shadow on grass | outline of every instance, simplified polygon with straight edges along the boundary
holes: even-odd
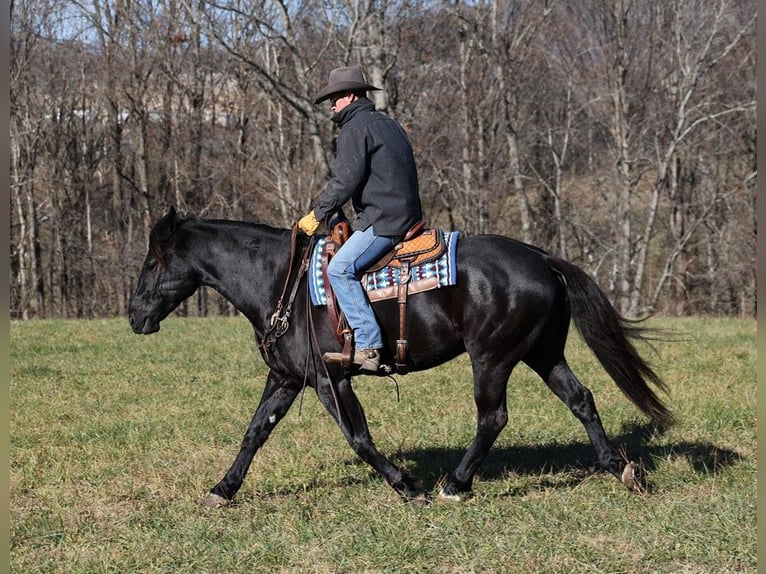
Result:
[[[501,478],[510,472],[526,476],[539,476],[541,480],[548,481],[542,474],[559,473],[572,476],[555,482],[555,486],[565,487],[576,484],[589,475],[602,472],[593,447],[588,440],[575,442],[503,447],[495,445],[490,451],[478,472],[484,481]],[[610,437],[612,443],[627,453],[630,459],[640,463],[646,471],[656,470],[656,460],[686,458],[696,473],[714,475],[726,468],[744,460],[741,454],[709,443],[684,441],[671,444],[653,446],[649,444],[651,438],[662,432],[657,430],[650,424],[633,423],[625,426],[619,435]],[[459,463],[465,452],[464,448],[426,448],[399,452],[396,459],[406,461],[407,470],[425,484],[432,483],[453,470]]]
[[[477,473],[484,481],[498,480],[510,473],[538,478],[532,489],[567,488],[575,487],[590,476],[602,472],[592,445],[587,441],[502,447],[494,445]],[[684,441],[672,444],[652,446],[648,444],[652,438],[662,433],[649,424],[632,423],[624,426],[621,433],[611,438],[613,444],[627,452],[631,459],[640,463],[644,470],[650,472],[656,468],[655,460],[686,458],[696,473],[713,475],[746,459],[740,453],[707,443]],[[465,453],[465,448],[440,448],[436,447],[401,451],[391,457],[396,464],[403,465],[418,482],[427,488],[436,483],[456,467]],[[273,489],[262,489],[238,494],[233,504],[247,503],[256,500],[290,497],[318,489],[352,486],[381,478],[368,466],[368,473],[365,478],[342,475],[332,480],[317,476],[299,485],[283,485]],[[367,465],[349,451],[349,458],[335,463],[350,466]],[[507,496],[523,496],[530,488],[526,486],[508,491]]]

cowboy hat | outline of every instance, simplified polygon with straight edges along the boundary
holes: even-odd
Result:
[[[318,104],[327,99],[334,94],[340,92],[359,90],[371,91],[382,89],[371,85],[366,82],[362,69],[358,66],[335,68],[329,74],[328,83],[319,93],[316,97],[314,103]]]

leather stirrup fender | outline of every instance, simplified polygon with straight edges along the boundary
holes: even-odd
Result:
[[[342,367],[346,370],[350,369],[353,362],[354,345],[353,336],[353,331],[349,328],[345,328],[342,332],[344,340],[341,363]]]
[[[408,343],[407,338],[407,299],[409,283],[411,278],[410,262],[403,259],[400,274],[397,299],[399,310],[399,337],[396,342],[396,365],[398,370],[402,373],[406,373],[406,359]]]

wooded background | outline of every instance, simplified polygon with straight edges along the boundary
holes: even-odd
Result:
[[[522,239],[568,259],[592,273],[620,310],[631,317],[648,313],[756,316],[756,5],[754,0],[517,0],[497,1],[369,0],[221,1],[189,0],[11,0],[11,163],[10,200],[11,318],[123,316],[145,254],[150,224],[171,206],[198,216],[250,220],[288,228],[307,211],[329,177],[337,132],[327,103],[315,107],[313,99],[335,66],[362,64],[371,83],[385,89],[370,98],[407,128],[415,149],[425,213],[430,224],[471,234],[498,233]],[[180,312],[200,315],[234,312],[219,296],[202,289]]]

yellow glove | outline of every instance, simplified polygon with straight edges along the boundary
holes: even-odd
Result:
[[[298,225],[299,229],[307,235],[312,236],[316,231],[320,223],[316,218],[313,210],[299,220]]]

